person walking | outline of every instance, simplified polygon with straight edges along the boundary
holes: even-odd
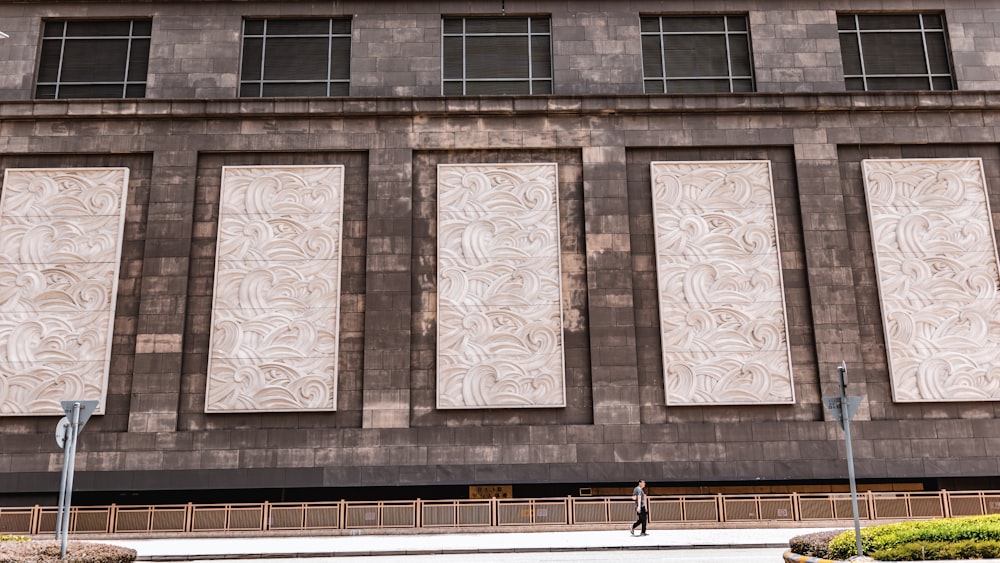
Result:
[[[637,515],[637,521],[631,525],[630,530],[631,535],[635,535],[636,527],[641,525],[641,531],[640,536],[647,536],[648,506],[648,497],[644,490],[645,484],[645,480],[640,480],[633,491],[632,498],[635,503],[635,508]]]

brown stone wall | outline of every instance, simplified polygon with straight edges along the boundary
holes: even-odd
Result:
[[[996,475],[1000,427],[993,403],[901,405],[891,402],[859,162],[868,157],[983,157],[995,210],[1000,173],[996,130],[1000,102],[974,93],[921,96],[887,95],[607,98],[510,98],[212,102],[11,102],[0,104],[1,167],[129,166],[131,179],[107,415],[93,418],[81,438],[77,490],[273,488],[458,484],[628,482],[640,474],[653,483],[845,479],[842,433],[819,401],[835,392],[836,363],[849,362],[853,392],[864,399],[853,429],[859,479],[922,479]],[[339,401],[336,413],[209,415],[202,413],[221,169],[223,165],[340,163],[347,166]],[[435,201],[438,162],[558,162],[562,239],[568,405],[565,409],[442,411],[434,409]],[[649,178],[650,160],[768,159],[772,162],[796,390],[795,405],[743,407],[665,407],[660,361]],[[52,438],[53,417],[0,417],[0,493],[57,490],[61,455]]]
[[[891,402],[859,163],[866,157],[983,157],[994,210],[999,205],[1000,161],[994,130],[982,124],[1000,117],[1000,104],[983,109],[980,96],[948,94],[927,98],[928,107],[904,112],[857,108],[906,104],[903,95],[847,95],[823,100],[828,109],[816,110],[814,97],[757,96],[760,110],[712,97],[653,98],[637,108],[635,98],[604,99],[597,110],[584,109],[590,98],[297,102],[221,102],[209,113],[202,104],[142,102],[133,116],[105,103],[3,104],[1,166],[129,166],[131,179],[107,415],[91,420],[81,438],[77,490],[270,488],[458,484],[627,482],[640,475],[655,483],[773,480],[809,481],[844,478],[842,433],[819,401],[835,392],[836,364],[845,359],[851,368],[852,391],[865,399],[854,426],[857,473],[861,479],[913,479],[996,475],[999,420],[993,403],[901,405]],[[338,163],[346,165],[345,223],[339,403],[335,413],[206,415],[203,410],[221,168],[225,165]],[[454,162],[557,162],[559,171],[568,404],[565,409],[442,411],[434,409],[436,164]],[[772,163],[796,391],[795,405],[741,407],[665,407],[660,353],[649,178],[651,160],[768,159]],[[2,417],[0,421],[0,492],[50,491],[57,486],[61,455],[51,436],[54,417]],[[58,108],[87,118],[29,115]]]
[[[0,41],[0,168],[128,166],[130,182],[106,414],[89,421],[80,445],[75,488],[90,491],[532,483],[619,483],[642,477],[653,483],[846,480],[842,434],[819,399],[836,393],[836,364],[849,363],[852,393],[864,399],[853,428],[857,473],[860,479],[901,480],[995,476],[1000,474],[1000,418],[995,403],[897,404],[892,402],[859,160],[877,157],[982,157],[994,211],[1000,207],[1000,65],[999,11],[972,0],[926,4],[945,13],[958,88],[955,92],[845,93],[836,27],[837,11],[912,10],[907,0],[835,0],[814,9],[762,0],[697,2],[699,11],[748,14],[758,92],[750,95],[642,95],[638,15],[666,13],[672,7],[655,0],[507,3],[507,14],[552,14],[554,96],[440,97],[440,15],[496,15],[496,3],[362,2],[0,2],[0,28],[12,37]],[[221,167],[230,164],[345,164],[346,168],[338,410],[330,413],[212,414],[203,413]],[[666,407],[658,319],[649,171],[651,160],[767,159],[772,162],[796,397],[794,406]],[[436,411],[435,407],[436,164],[459,162],[557,162],[559,175],[567,408]],[[43,18],[144,17],[154,17],[147,100],[31,101]],[[351,95],[345,98],[238,99],[239,29],[244,17],[354,16]],[[52,437],[56,417],[0,417],[0,495],[57,491],[62,454]]]
[[[237,95],[243,17],[352,17],[353,27],[351,96],[440,96],[440,21],[442,15],[499,15],[497,2],[414,2],[401,9],[399,3],[343,0],[334,4],[309,0],[283,1],[152,3],[114,0],[105,2],[11,2],[0,5],[0,21],[9,37],[0,46],[0,100],[30,100],[33,96],[42,18],[142,18],[154,15],[147,97],[161,99],[231,99]],[[836,13],[923,10],[944,12],[958,87],[964,90],[995,90],[1000,88],[1000,68],[994,63],[1000,51],[996,8],[971,0],[939,1],[917,6],[905,0],[834,0],[820,6],[762,0],[701,0],[689,6],[675,6],[656,0],[626,0],[610,3],[593,0],[576,1],[572,5],[554,0],[535,0],[503,3],[502,13],[513,16],[549,14],[553,25],[552,46],[554,93],[564,95],[598,94],[619,95],[642,93],[641,50],[639,39],[639,14],[704,13],[747,14],[758,92],[844,92]]]

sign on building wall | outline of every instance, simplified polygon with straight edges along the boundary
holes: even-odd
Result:
[[[651,162],[651,171],[663,362],[667,405],[705,405],[785,404],[794,402],[790,354],[770,167],[769,161],[708,161],[700,162]]]
[[[473,485],[469,487],[469,499],[490,499],[495,498],[502,499],[513,498],[513,489],[512,485]]]
[[[438,262],[437,407],[444,409],[546,407],[565,407],[557,164],[458,164],[438,166]]]
[[[902,159],[862,161],[891,382],[895,402],[948,401],[1000,400],[1000,304],[997,249],[981,159]]]
[[[336,410],[344,166],[244,166],[223,168],[212,325],[205,410],[209,413],[230,412],[329,411]]]
[[[62,400],[97,400],[96,414],[103,414],[107,391],[129,172],[128,168],[73,168],[65,169],[7,169],[0,204],[0,387],[0,415],[63,415]]]

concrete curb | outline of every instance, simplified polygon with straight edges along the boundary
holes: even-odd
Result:
[[[834,560],[801,555],[788,551],[783,554],[783,558],[786,563],[855,563],[856,560]],[[1000,563],[1000,559],[978,559],[976,560],[940,560],[935,563],[966,563],[969,561],[975,561],[978,563]],[[902,562],[883,561],[865,558],[859,561],[870,561],[874,563],[904,563]]]
[[[405,550],[388,550],[361,552],[356,551],[348,554],[341,552],[299,552],[277,553],[190,554],[137,556],[135,561],[172,562],[196,561],[208,559],[221,560],[309,559],[314,558],[385,556],[467,555],[492,554],[598,552],[661,551],[703,549],[720,549],[719,545],[637,545],[616,547],[594,546],[587,547],[517,548],[452,549]],[[787,544],[732,544],[724,546],[729,549],[784,548]],[[826,563],[828,560],[802,561],[802,563]]]
[[[786,563],[849,563],[839,560],[834,560],[797,554],[790,551],[788,551],[783,554],[783,558]]]

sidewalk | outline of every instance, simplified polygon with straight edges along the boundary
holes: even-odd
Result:
[[[638,550],[720,548],[786,548],[791,537],[828,528],[733,528],[662,530],[650,529],[648,537],[631,536],[623,525],[623,530],[510,532],[387,535],[362,533],[347,536],[239,537],[221,538],[125,539],[116,538],[98,541],[136,549],[140,561],[190,561],[204,559],[311,558],[320,557],[460,554],[493,553],[520,553],[562,551]]]

